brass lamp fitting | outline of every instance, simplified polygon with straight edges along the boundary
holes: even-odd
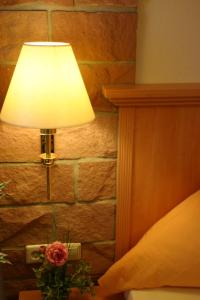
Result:
[[[44,165],[46,166],[47,180],[47,196],[48,200],[51,200],[51,167],[54,163],[56,156],[54,153],[54,134],[56,133],[56,129],[42,129],[40,130],[41,142],[41,152],[42,154],[40,156]]]
[[[54,152],[54,134],[56,133],[56,129],[42,129],[40,130],[41,140],[41,154],[40,156],[44,165],[49,166],[53,165],[55,160],[56,156]]]

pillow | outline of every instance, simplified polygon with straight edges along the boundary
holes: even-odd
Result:
[[[153,226],[131,250],[118,261],[112,265],[108,271],[99,279],[99,284],[104,295],[108,295],[113,294],[131,289],[153,288],[165,286],[188,287],[200,287],[200,190],[192,195],[178,205]]]

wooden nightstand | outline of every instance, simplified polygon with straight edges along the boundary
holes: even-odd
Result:
[[[36,290],[31,290],[33,291],[21,291],[19,294],[19,300],[42,300],[42,297],[40,291]],[[89,300],[96,299],[93,297],[89,294],[81,295],[77,290],[73,290],[70,295],[69,300]]]
[[[94,289],[96,290],[95,296],[88,294],[81,295],[78,290],[74,289],[73,290],[70,295],[69,300],[124,300],[124,298],[122,294],[115,295],[111,297],[105,297],[101,296],[98,287]],[[42,300],[42,298],[39,290],[33,290],[31,291],[21,291],[19,294],[19,300]]]

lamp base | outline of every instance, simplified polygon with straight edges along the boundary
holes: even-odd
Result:
[[[56,155],[53,153],[51,153],[47,155],[47,153],[43,153],[40,155],[40,159],[41,158],[44,165],[47,166],[52,166],[54,163],[54,159],[55,161]]]
[[[56,129],[42,129],[40,130],[41,138],[41,152],[42,154],[40,156],[44,165],[46,166],[47,176],[47,196],[48,200],[51,200],[51,167],[54,163],[56,156],[54,153],[54,134],[56,133]]]
[[[54,153],[54,134],[56,133],[56,129],[42,129],[40,130],[41,140],[41,154],[40,156],[44,165],[49,166],[53,165],[56,156]]]

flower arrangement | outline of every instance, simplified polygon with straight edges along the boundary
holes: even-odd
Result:
[[[72,288],[78,288],[81,293],[88,292],[93,293],[93,283],[89,275],[90,271],[90,266],[86,262],[80,261],[76,264],[70,263],[68,259],[69,255],[70,249],[67,245],[58,241],[56,241],[46,246],[40,246],[39,257],[41,264],[38,268],[33,268],[36,278],[37,286],[41,291],[44,300],[66,300],[70,293]]]

